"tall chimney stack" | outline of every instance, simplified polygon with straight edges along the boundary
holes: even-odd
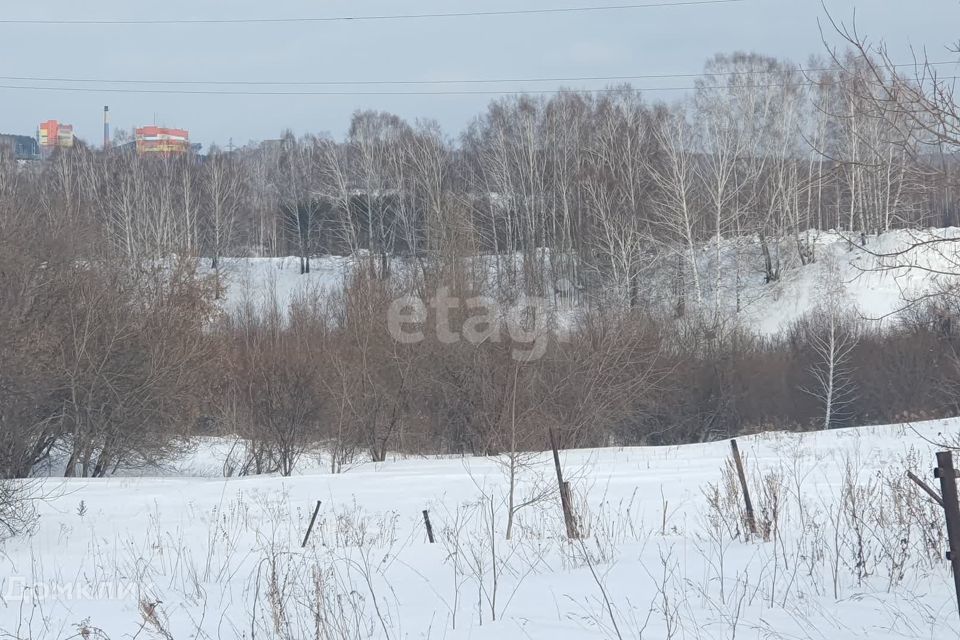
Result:
[[[111,144],[110,133],[109,106],[104,106],[104,128],[103,149],[105,150],[109,149]]]

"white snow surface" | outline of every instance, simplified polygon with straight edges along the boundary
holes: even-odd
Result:
[[[849,306],[866,319],[888,325],[895,323],[900,311],[932,289],[953,284],[957,279],[948,274],[960,274],[960,241],[928,245],[898,257],[880,257],[935,238],[960,239],[960,229],[896,230],[866,237],[866,247],[859,247],[860,237],[837,231],[810,232],[803,237],[816,247],[816,263],[800,265],[795,238],[786,238],[771,246],[781,257],[783,268],[780,282],[765,284],[759,247],[755,240],[744,238],[723,240],[720,253],[722,275],[720,288],[721,306],[726,316],[765,335],[773,334],[811,309],[825,286],[836,281],[845,289]],[[285,308],[297,293],[316,288],[327,295],[342,289],[345,277],[364,257],[324,257],[311,260],[311,274],[300,275],[298,257],[229,259],[224,271],[227,286],[226,309],[236,309],[246,301],[262,302],[275,292],[277,304]],[[669,305],[664,292],[674,289],[675,258],[652,262],[642,275],[643,296]],[[701,248],[696,259],[704,310],[713,310],[717,253],[712,243]],[[578,304],[548,296],[548,303],[556,305],[561,324],[574,322]],[[694,308],[693,278],[687,273],[687,308]],[[486,269],[492,279],[494,257],[484,256]],[[393,273],[403,273],[407,267],[397,261]]]
[[[763,334],[772,334],[810,310],[821,291],[835,279],[845,291],[849,306],[864,319],[888,326],[896,321],[902,311],[922,301],[923,295],[954,285],[957,278],[951,274],[960,274],[960,242],[944,242],[910,249],[911,246],[937,239],[960,239],[960,228],[923,230],[899,230],[866,237],[866,247],[859,247],[860,238],[832,231],[818,233],[815,238],[817,261],[802,267],[788,253],[781,281],[770,286],[755,276],[752,285],[747,285],[745,319],[747,324]]]
[[[173,476],[33,480],[44,497],[35,533],[5,542],[0,555],[0,638],[205,638],[582,639],[627,638],[886,639],[956,637],[960,630],[939,510],[903,478],[907,465],[931,483],[937,441],[958,441],[960,419],[802,434],[770,433],[740,438],[761,533],[743,536],[738,492],[728,493],[723,482],[731,448],[727,442],[673,447],[617,448],[560,452],[584,535],[582,544],[566,540],[556,491],[519,510],[511,541],[505,539],[508,481],[503,458],[425,458],[361,464],[335,476],[314,459],[306,460],[295,477],[218,478],[225,443],[204,439]],[[517,502],[524,502],[557,483],[551,455],[523,458]],[[438,543],[429,545],[421,512],[428,508]],[[323,501],[310,541],[300,548],[317,501]],[[720,487],[719,509],[709,507],[712,485]],[[777,525],[766,537],[761,531],[774,519]]]

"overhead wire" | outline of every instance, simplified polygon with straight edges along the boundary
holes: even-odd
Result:
[[[505,91],[485,90],[392,91],[279,91],[273,90],[263,91],[241,90],[193,90],[77,87],[26,86],[0,84],[0,90],[19,90],[32,91],[128,94],[144,94],[230,96],[348,96],[356,97],[369,96],[414,96],[529,95],[547,95],[589,93],[617,93],[624,89],[619,87],[587,88],[572,88],[541,90],[509,90]],[[725,85],[706,86],[630,87],[641,93],[672,91],[689,91],[697,89],[720,90],[730,88]],[[784,88],[818,86],[822,84],[814,81],[802,82],[742,85],[742,88]],[[939,80],[958,80],[960,76],[943,76]]]
[[[11,91],[162,94],[175,95],[273,96],[436,96],[551,94],[574,92],[608,93],[623,90],[615,87],[586,88],[482,90],[464,89],[436,90],[392,90],[362,91],[332,90],[317,91],[264,89],[144,88],[140,86],[197,87],[423,86],[562,83],[571,82],[626,82],[639,80],[682,79],[771,74],[781,70],[723,70],[718,72],[509,78],[481,78],[418,80],[198,80],[120,79],[34,76],[0,76],[0,81],[23,83],[56,83],[112,85],[141,85],[132,87],[53,86],[30,84],[0,84],[0,89]],[[28,19],[0,18],[0,24],[75,25],[143,25],[323,22],[365,20],[385,20],[524,15],[627,10],[636,9],[741,3],[748,0],[676,0],[668,2],[503,10],[317,17],[263,18],[79,19]],[[688,91],[699,87],[694,86],[634,87],[640,92]],[[918,62],[894,65],[898,68],[957,64],[956,60],[922,63]],[[803,82],[749,85],[759,87],[809,86],[817,83],[809,80]],[[798,68],[803,73],[836,71],[840,68]],[[953,76],[940,79],[957,79]]]
[[[0,76],[0,81],[31,82],[58,82],[74,84],[101,84],[148,85],[152,88],[123,87],[54,86],[30,84],[0,84],[0,89],[99,93],[124,93],[181,95],[288,96],[346,96],[491,95],[552,94],[570,92],[593,92],[600,93],[621,91],[623,87],[565,87],[557,89],[517,89],[495,90],[456,89],[440,90],[391,90],[359,91],[335,90],[313,91],[282,89],[211,89],[153,88],[158,85],[231,87],[236,86],[395,86],[505,84],[518,83],[617,81],[753,76],[779,73],[783,69],[759,69],[693,73],[673,73],[626,75],[508,78],[492,79],[390,80],[300,81],[163,80],[109,79],[27,76]],[[641,92],[682,91],[701,88],[722,90],[723,86],[698,85],[694,86],[669,86],[631,87]],[[760,88],[817,85],[816,81],[808,79],[799,82],[752,84],[746,86]],[[937,62],[895,64],[893,68],[957,65],[957,61],[935,61]],[[820,72],[842,71],[841,67],[806,68],[796,67],[795,71],[805,74]],[[940,76],[938,80],[955,80],[958,76]]]
[[[760,75],[777,73],[781,70],[758,69],[692,73],[667,73],[624,75],[573,76],[507,78],[477,78],[422,80],[300,80],[294,81],[272,80],[168,80],[123,78],[119,79],[36,76],[0,76],[0,80],[23,82],[58,82],[84,84],[186,85],[235,86],[355,86],[396,85],[453,85],[561,82],[616,81],[702,78],[716,76],[723,77],[747,75]],[[959,65],[957,60],[919,63],[907,63],[891,65],[896,68],[951,65]],[[805,68],[797,66],[796,71],[807,73],[842,71],[840,67]]]
[[[378,21],[492,17],[619,11],[673,7],[720,5],[742,3],[748,0],[673,0],[667,2],[545,8],[464,11],[454,12],[434,12],[399,14],[348,15],[338,16],[259,18],[197,18],[105,19],[34,19],[0,18],[0,24],[25,25],[117,26],[176,25],[249,24],[271,24]]]

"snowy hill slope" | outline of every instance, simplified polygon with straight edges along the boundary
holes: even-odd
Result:
[[[895,313],[911,301],[949,278],[931,272],[937,270],[960,272],[957,246],[950,244],[923,248],[901,260],[883,259],[874,255],[894,252],[931,237],[960,237],[960,229],[950,228],[928,231],[893,231],[867,238],[866,251],[849,241],[845,235],[830,231],[810,235],[818,259],[812,264],[800,265],[793,239],[782,240],[778,249],[783,265],[781,281],[769,284],[764,282],[759,248],[755,242],[744,239],[725,241],[720,250],[721,272],[720,304],[725,314],[764,334],[772,334],[810,309],[827,282],[836,280],[845,288],[849,301],[864,317],[888,323],[895,321]],[[246,301],[261,302],[275,291],[278,304],[285,306],[297,292],[316,287],[328,293],[338,291],[358,260],[348,257],[323,257],[312,261],[312,273],[300,276],[298,258],[254,258],[229,260],[225,269],[227,288],[226,308],[233,309]],[[648,298],[661,302],[673,285],[674,259],[644,270],[642,286]],[[702,287],[702,305],[713,308],[715,297],[714,285],[717,260],[715,246],[702,247],[697,257],[697,268]],[[920,268],[877,270],[881,266],[903,264],[905,260],[915,261]],[[696,298],[691,283],[686,294],[689,304]],[[561,313],[571,313],[569,303],[561,303]],[[688,272],[687,283],[693,281]]]
[[[936,440],[959,438],[960,420],[803,434],[770,433],[741,439],[759,520],[757,536],[745,534],[738,493],[726,468],[730,449],[726,442],[678,447],[569,451],[561,454],[585,537],[581,544],[565,541],[551,458],[547,454],[524,460],[516,502],[532,501],[517,512],[512,540],[506,540],[508,480],[502,459],[421,459],[362,465],[340,476],[305,467],[299,476],[226,479],[205,477],[44,480],[40,523],[33,536],[7,541],[0,558],[0,637],[49,639],[84,638],[385,638],[402,639],[801,638],[825,640],[954,637],[960,633],[939,510],[903,478],[907,466],[929,480]],[[305,549],[300,546],[317,500],[323,501],[315,530]],[[438,543],[427,542],[421,511],[428,508]]]
[[[820,233],[816,239],[817,262],[802,267],[793,259],[788,260],[781,281],[771,286],[756,282],[745,296],[752,299],[746,310],[746,322],[762,333],[773,333],[783,325],[800,317],[814,305],[821,290],[833,280],[837,280],[846,292],[848,304],[858,310],[861,316],[884,323],[894,322],[900,310],[908,306],[926,293],[950,282],[952,278],[934,273],[939,270],[960,274],[957,264],[960,244],[947,243],[913,250],[903,256],[886,258],[881,256],[906,250],[912,245],[935,238],[960,238],[960,229],[948,228],[928,231],[891,231],[878,236],[868,236],[865,248],[850,243],[846,235],[833,232]]]

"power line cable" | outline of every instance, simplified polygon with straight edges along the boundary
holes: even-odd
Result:
[[[141,94],[239,96],[415,96],[526,95],[546,95],[575,93],[616,93],[623,89],[614,87],[557,89],[553,90],[508,90],[504,91],[484,90],[391,91],[370,91],[366,92],[344,91],[294,91],[210,90],[147,89],[123,88],[29,86],[0,84],[0,90],[10,90],[113,94]],[[805,82],[760,84],[745,85],[741,88],[786,88],[816,86],[822,84],[812,81]],[[631,87],[638,92],[689,91],[699,88],[694,86],[674,86],[670,87]],[[701,87],[707,90],[724,90],[730,87],[722,85]],[[939,80],[958,80],[960,76],[943,76]]]
[[[563,82],[616,81],[696,78],[716,76],[724,77],[778,73],[780,70],[745,70],[715,72],[593,76],[539,77],[484,79],[471,78],[466,79],[412,80],[335,80],[313,81],[245,80],[193,80],[119,79],[31,76],[0,76],[0,80],[24,82],[48,82],[117,84],[165,85],[257,86],[361,86],[384,85],[441,85]],[[930,66],[956,65],[960,62],[953,60],[922,63],[907,63],[891,65],[896,68]],[[809,73],[839,71],[844,70],[838,67],[810,68],[796,67],[796,71]]]
[[[238,18],[218,19],[214,18],[178,19],[0,19],[0,24],[25,25],[71,25],[75,26],[150,25],[183,25],[240,24],[304,23],[376,21],[454,18],[495,17],[596,12],[619,11],[654,8],[732,4],[744,2],[748,0],[675,0],[670,2],[652,3],[638,3],[611,5],[531,9],[489,10],[458,12],[445,12],[406,14],[391,14],[344,16],[275,18]]]
[[[212,95],[235,96],[429,96],[504,95],[549,94],[589,92],[614,92],[620,90],[615,88],[538,90],[510,90],[504,91],[482,90],[399,91],[367,91],[363,92],[345,91],[290,91],[268,90],[264,91],[242,90],[195,90],[114,88],[29,86],[0,84],[0,89],[7,90],[96,93],[164,94],[169,95]],[[695,87],[664,87],[656,89],[661,91],[693,89]]]

